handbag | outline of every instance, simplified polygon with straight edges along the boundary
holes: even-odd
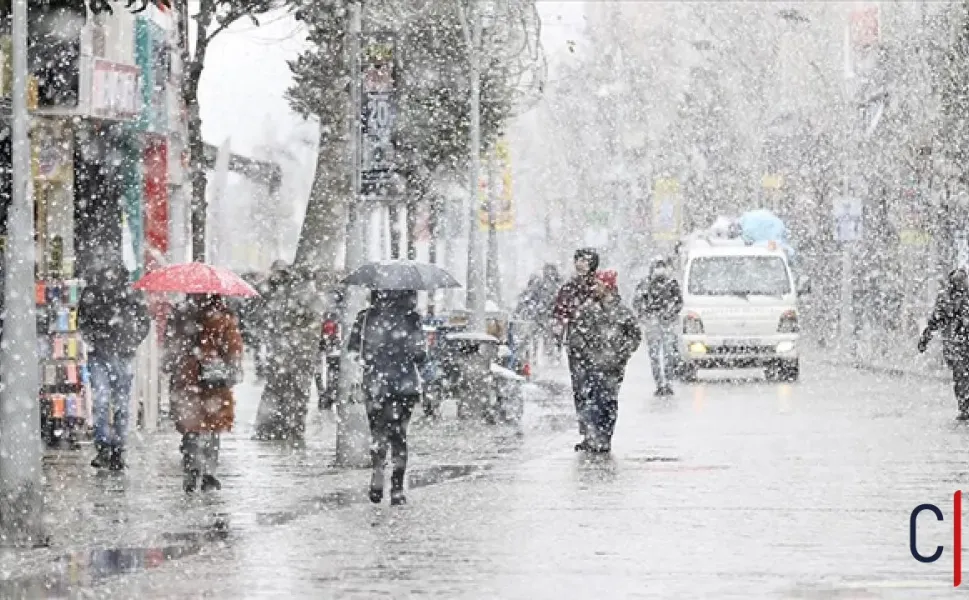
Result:
[[[214,388],[231,387],[241,382],[241,369],[221,359],[209,359],[201,363],[200,368],[200,381],[203,387],[208,388]]]

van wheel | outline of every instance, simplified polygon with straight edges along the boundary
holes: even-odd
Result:
[[[768,382],[787,382],[791,383],[799,380],[799,360],[791,360],[789,361],[780,361],[773,363],[765,368],[765,376]]]
[[[697,364],[686,362],[682,364],[681,373],[681,377],[684,382],[689,383],[694,383],[698,382],[698,369]]]
[[[779,373],[781,381],[794,383],[799,380],[799,360],[792,360],[790,361],[784,361],[780,366]]]

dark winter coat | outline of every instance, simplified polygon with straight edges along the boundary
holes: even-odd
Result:
[[[348,351],[360,353],[364,368],[364,390],[370,398],[381,399],[394,396],[419,394],[422,390],[419,366],[426,362],[426,347],[421,318],[411,298],[399,296],[377,302],[370,307],[358,313],[348,341]]]
[[[516,312],[520,318],[541,323],[546,323],[551,320],[556,305],[557,295],[562,284],[558,278],[537,276],[532,278],[520,297]]]
[[[115,356],[125,358],[131,358],[148,335],[150,324],[147,306],[140,293],[132,289],[128,283],[126,274],[102,274],[94,275],[87,284],[81,296],[78,311],[78,326],[89,347],[89,352],[97,356]]]
[[[599,372],[622,380],[627,363],[642,342],[642,332],[632,311],[624,305],[617,294],[605,300],[589,299],[577,308],[570,328],[569,347],[570,353],[577,358],[585,369]]]
[[[658,320],[661,324],[668,325],[675,323],[683,306],[683,299],[679,284],[674,278],[654,276],[640,283],[637,288],[633,304],[633,309],[639,318],[645,320]]]
[[[572,320],[577,309],[593,296],[597,281],[594,272],[586,276],[576,276],[562,286],[557,295],[553,312],[554,318],[565,326]]]
[[[955,292],[950,289],[946,289],[938,294],[934,307],[929,319],[926,331],[930,333],[938,331],[942,334],[943,342],[943,353],[946,360],[950,362],[957,360],[969,360],[969,297],[964,293]]]

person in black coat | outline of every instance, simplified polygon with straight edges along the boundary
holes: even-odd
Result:
[[[944,287],[938,295],[927,325],[919,340],[918,349],[921,354],[925,351],[935,332],[941,332],[943,340],[943,356],[952,371],[954,391],[959,407],[959,420],[969,420],[969,278],[965,269],[959,268],[951,272]]]
[[[598,283],[594,295],[576,310],[569,339],[570,352],[582,362],[584,375],[579,416],[585,424],[585,439],[575,446],[575,450],[596,453],[609,453],[618,413],[618,396],[628,362],[641,342],[642,334],[634,313],[623,304],[618,289],[617,272],[609,270],[597,274]]]
[[[378,503],[383,499],[384,469],[388,448],[392,454],[391,505],[405,504],[404,485],[407,461],[407,429],[414,406],[418,403],[422,389],[419,369],[427,360],[426,346],[421,317],[417,310],[417,291],[403,291],[372,291],[370,307],[357,314],[348,342],[348,351],[359,354],[363,365],[363,387],[372,439],[372,476],[369,493],[371,502]]]
[[[676,337],[675,326],[683,305],[682,294],[678,283],[674,277],[671,261],[663,257],[654,261],[648,278],[638,285],[633,304],[634,311],[646,326],[647,343],[651,364],[652,375],[657,386],[656,395],[668,395],[674,393],[670,381],[673,375],[676,361]]]
[[[129,271],[119,262],[91,272],[81,297],[78,312],[78,326],[88,346],[88,363],[92,385],[96,456],[91,464],[96,468],[125,469],[123,456],[126,442],[130,400],[133,381],[133,362],[137,349],[149,334],[150,322],[146,304],[140,293],[131,288]]]
[[[600,264],[600,255],[593,248],[583,248],[576,251],[574,255],[575,276],[563,285],[557,295],[552,314],[556,338],[569,349],[570,322],[574,319],[575,311],[593,296],[597,285],[597,274]],[[583,400],[582,390],[585,374],[581,360],[569,350],[567,357],[579,432],[583,441],[587,438],[586,423],[579,417]]]

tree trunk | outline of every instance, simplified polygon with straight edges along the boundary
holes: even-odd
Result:
[[[204,262],[206,257],[207,178],[205,159],[205,144],[201,133],[202,123],[197,100],[189,106],[188,138],[190,157],[192,188],[191,221],[192,229],[192,261]],[[197,97],[198,80],[193,83],[189,83],[193,90],[192,96]]]
[[[390,236],[390,260],[396,260],[400,258],[401,234],[399,205],[391,203],[387,207],[387,217],[389,222]]]
[[[410,196],[406,209],[406,254],[408,260],[417,260],[417,244],[416,244],[418,208],[423,198]]]
[[[429,236],[428,255],[428,259],[431,264],[438,264],[439,260],[438,252],[439,236],[439,223],[441,206],[440,197],[436,194],[429,199],[428,224]],[[437,293],[433,291],[428,295],[428,316],[435,316],[437,309]]]
[[[197,17],[195,56],[190,59],[188,44],[184,43],[181,49],[185,72],[182,88],[182,95],[185,106],[189,112],[188,137],[192,186],[191,220],[192,228],[192,256],[194,261],[204,262],[206,253],[207,179],[204,140],[202,134],[202,123],[198,100],[198,89],[204,66],[208,44],[212,38],[208,31],[215,13],[214,0],[201,0]],[[187,0],[183,0],[186,4],[180,7],[183,19],[188,17]],[[187,22],[180,33],[186,41],[188,37]]]
[[[315,177],[303,221],[295,259],[295,264],[315,269],[334,269],[345,241],[349,184],[349,175],[347,171],[347,138],[335,140],[329,132],[321,131]]]

